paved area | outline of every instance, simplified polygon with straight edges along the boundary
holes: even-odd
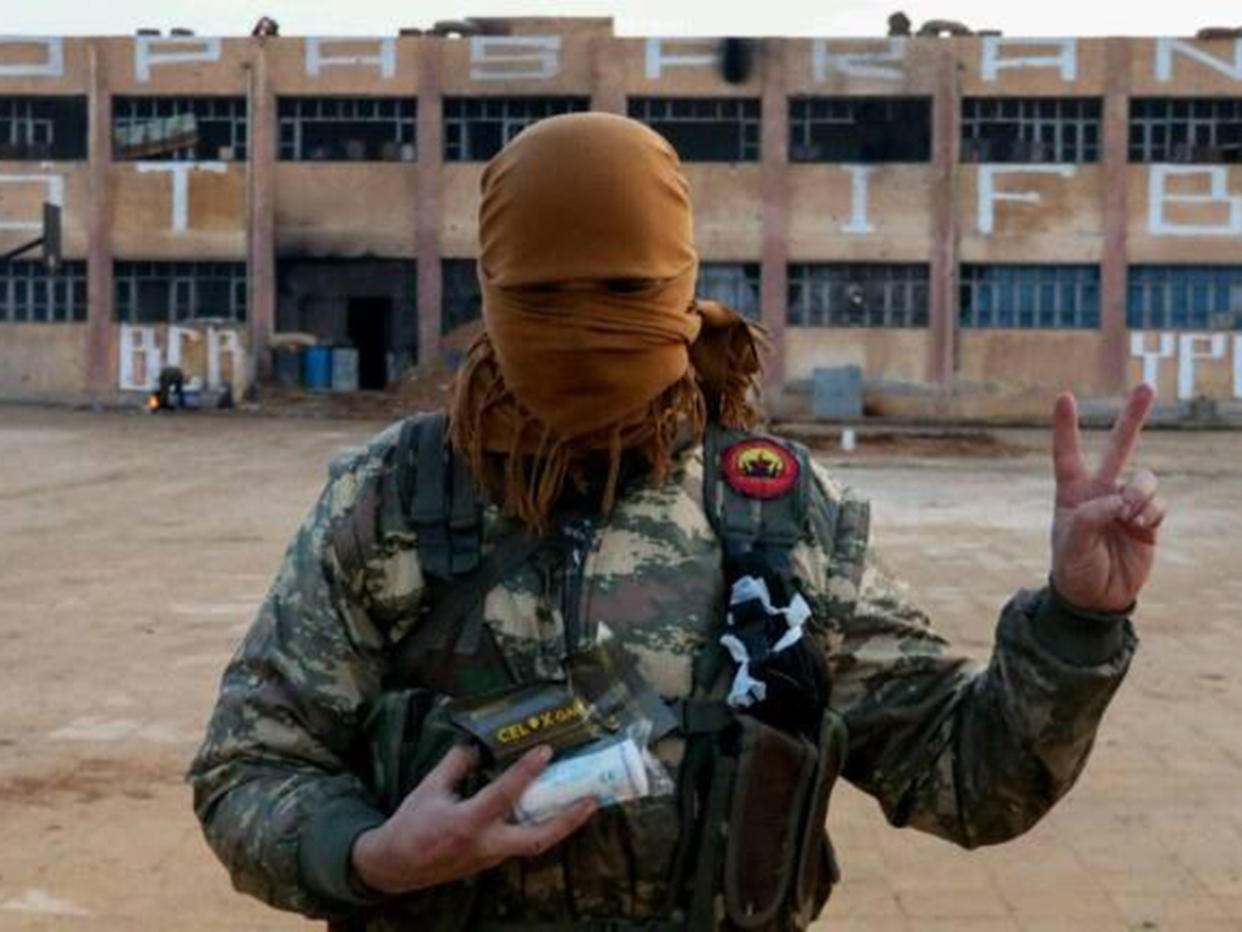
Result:
[[[372,433],[375,423],[250,417],[103,415],[0,407],[0,868],[0,929],[274,930],[307,926],[235,895],[201,839],[180,776],[210,708],[220,670],[246,626],[291,533],[318,488],[331,453]],[[1242,646],[1242,465],[1242,435],[1163,433],[1147,437],[1141,453],[1161,474],[1175,509],[1156,577],[1141,607],[1142,651],[1105,724],[1096,753],[1079,785],[1045,822],[1011,845],[969,853],[885,824],[873,802],[846,786],[829,816],[846,875],[821,927],[852,932],[908,930],[1242,930]],[[913,459],[891,452],[841,462],[842,474],[877,500],[878,533],[888,561],[910,580],[942,630],[981,654],[988,650],[996,611],[1015,585],[1039,583],[1046,570],[1049,481],[1039,433],[1005,433],[1005,442],[1033,449],[1026,457]]]

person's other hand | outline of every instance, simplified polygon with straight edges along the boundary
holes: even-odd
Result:
[[[534,825],[517,825],[507,821],[524,790],[541,774],[551,757],[550,748],[534,748],[469,800],[460,798],[455,790],[479,762],[475,751],[458,745],[412,790],[395,813],[382,825],[358,836],[351,855],[355,871],[365,885],[382,893],[400,894],[472,876],[515,856],[534,856],[555,845],[583,825],[597,809],[594,800],[583,800],[553,819]]]
[[[1072,605],[1090,612],[1115,613],[1129,609],[1149,577],[1154,561],[1158,532],[1166,513],[1166,504],[1157,494],[1157,477],[1143,469],[1123,483],[1120,478],[1156,396],[1152,385],[1143,382],[1131,394],[1115,425],[1098,469],[1090,473],[1082,457],[1076,401],[1070,392],[1058,397],[1054,411],[1053,452],[1056,492],[1052,536],[1052,582],[1057,592]]]

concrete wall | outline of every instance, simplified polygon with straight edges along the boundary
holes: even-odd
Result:
[[[276,252],[281,256],[415,256],[416,246],[418,167],[402,163],[369,163],[365,165],[341,163],[280,162],[275,169]]]
[[[2,359],[25,361],[0,367],[0,395],[22,394],[31,385],[114,391],[121,380],[110,271],[114,259],[245,259],[251,271],[250,361],[262,360],[265,336],[275,326],[276,258],[416,258],[419,352],[434,354],[440,314],[439,258],[474,255],[480,164],[442,163],[441,95],[583,95],[598,109],[625,112],[627,95],[743,96],[763,100],[762,162],[687,165],[702,258],[762,263],[764,315],[777,340],[776,381],[806,379],[815,366],[855,360],[874,384],[910,384],[927,390],[926,410],[995,413],[1026,409],[1066,384],[1097,400],[1114,398],[1143,373],[1157,380],[1162,400],[1171,405],[1203,392],[1224,401],[1242,396],[1242,353],[1233,334],[1130,333],[1125,326],[1125,271],[1130,263],[1242,264],[1242,170],[1232,166],[1128,164],[1126,113],[1129,96],[1242,95],[1239,44],[1232,40],[1015,38],[766,40],[753,46],[750,73],[736,84],[722,78],[714,40],[616,38],[607,19],[520,18],[490,23],[504,34],[469,38],[88,38],[0,40],[0,94],[89,94],[92,150],[86,162],[0,162],[0,251],[38,235],[39,205],[46,197],[63,201],[66,255],[90,261],[89,325],[0,325]],[[787,163],[787,97],[806,94],[919,96],[933,102],[933,156],[927,163],[865,166]],[[1099,332],[958,331],[957,263],[1094,263],[1101,268],[1102,318]],[[963,96],[1094,96],[1104,101],[1105,118],[1098,165],[980,165],[959,163],[960,109]],[[929,262],[932,271],[929,327],[915,330],[784,328],[785,262]],[[419,99],[418,164],[278,162],[275,101],[283,95],[401,95]],[[247,96],[251,114],[249,161],[196,164],[111,161],[111,97],[152,94]],[[66,365],[85,368],[71,380],[61,374]]]
[[[87,390],[85,360],[86,328],[84,324],[5,323],[0,326],[0,390],[5,398],[25,400],[56,400],[77,401]]]

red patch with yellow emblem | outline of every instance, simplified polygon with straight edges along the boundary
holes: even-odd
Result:
[[[769,440],[754,439],[740,442],[727,449],[722,456],[722,472],[729,485],[740,494],[753,498],[766,500],[780,497],[788,493],[798,480],[800,469],[798,461],[787,449]]]

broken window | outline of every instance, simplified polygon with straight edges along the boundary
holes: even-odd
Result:
[[[113,127],[114,157],[119,160],[232,161],[244,161],[247,156],[247,106],[245,97],[170,97],[118,97],[113,98]]]
[[[879,97],[794,97],[789,99],[790,136],[789,159],[793,162],[874,163],[879,162],[927,162],[931,157],[931,100],[926,98]]]
[[[1242,330],[1242,266],[1134,265],[1128,271],[1127,326],[1133,329],[1146,329]]]
[[[673,145],[682,161],[729,162],[759,161],[760,155],[760,100],[753,98],[727,98],[705,97],[691,98],[631,97],[628,102],[628,115],[643,122],[660,133]]]
[[[928,265],[921,264],[835,263],[790,264],[788,275],[788,325],[795,326],[903,328],[926,327],[928,320]]]
[[[0,160],[81,160],[87,158],[87,98],[83,96],[2,96],[0,100]]]
[[[1097,98],[965,98],[963,104],[961,161],[975,163],[1093,163],[1099,161],[1101,114],[1101,101]]]
[[[0,265],[0,321],[17,322],[83,322],[87,316],[86,263],[82,261],[63,261],[52,274],[41,261],[14,260]]]
[[[280,159],[295,161],[415,161],[416,102],[415,98],[376,97],[281,97],[278,103],[280,143]]]
[[[1094,329],[1100,325],[1099,268],[1093,265],[962,265],[960,280],[960,324],[961,328]]]
[[[525,127],[543,118],[566,113],[589,110],[589,97],[445,97],[443,103],[444,111],[444,156],[447,161],[487,161],[495,155]]]
[[[718,302],[752,320],[759,320],[761,316],[760,289],[760,265],[756,263],[718,262],[702,262],[700,266],[696,292],[698,297]]]
[[[1133,98],[1130,102],[1130,130],[1129,161],[1140,163],[1160,162],[1179,163],[1232,163],[1242,161],[1242,98]]]
[[[172,323],[193,320],[213,320],[240,322],[246,319],[247,295],[246,263],[221,261],[168,262],[164,261],[117,261],[114,266],[115,312],[118,321],[137,324]]]
[[[477,264],[475,259],[443,259],[442,264],[442,301],[441,334],[447,334],[463,325],[482,318],[482,295],[477,276]]]

